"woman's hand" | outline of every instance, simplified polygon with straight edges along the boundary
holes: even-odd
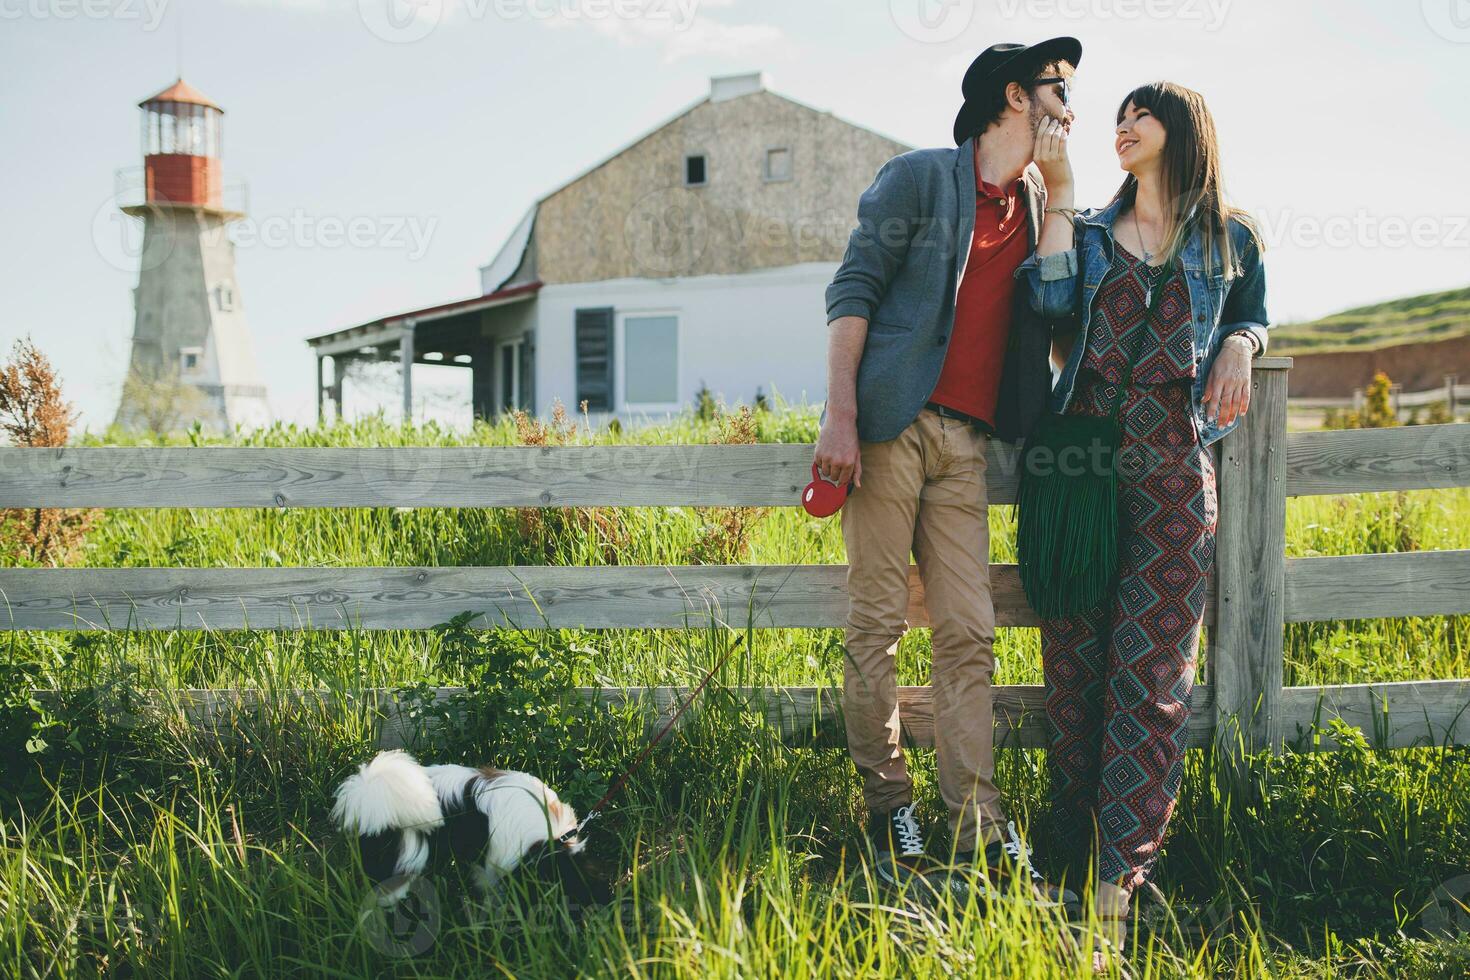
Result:
[[[1253,346],[1247,338],[1233,334],[1222,341],[1221,349],[1213,364],[1203,397],[1206,420],[1217,421],[1222,428],[1232,423],[1236,417],[1245,414],[1249,406],[1251,386],[1251,366]],[[1214,409],[1213,418],[1210,409],[1212,405]]]
[[[1038,125],[1033,150],[1033,157],[1043,179],[1047,193],[1047,205],[1054,206],[1071,207],[1073,203],[1073,174],[1067,147],[1067,133],[1063,123],[1047,115]]]

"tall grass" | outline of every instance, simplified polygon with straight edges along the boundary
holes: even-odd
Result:
[[[1047,914],[894,894],[875,887],[855,851],[863,823],[857,781],[842,750],[783,744],[738,687],[836,684],[841,668],[841,630],[740,630],[739,610],[726,610],[734,625],[667,631],[420,632],[9,634],[0,653],[0,720],[25,716],[24,687],[59,690],[41,750],[29,753],[6,724],[0,801],[0,975],[355,976],[1087,975],[1071,929]],[[1470,970],[1470,942],[1452,908],[1431,906],[1441,885],[1470,872],[1470,768],[1464,748],[1377,753],[1340,732],[1346,750],[1314,756],[1254,757],[1244,778],[1225,778],[1213,753],[1192,752],[1158,880],[1172,905],[1149,911],[1131,966],[1141,976],[1461,976]],[[356,690],[401,686],[409,702],[432,685],[468,685],[472,695],[446,714],[426,699],[411,738],[421,756],[533,767],[585,809],[643,743],[632,713],[586,714],[561,697],[573,686],[690,683],[733,645],[733,655],[689,723],[654,754],[591,832],[593,860],[616,881],[616,904],[574,917],[530,877],[490,904],[469,904],[444,881],[425,887],[398,921],[374,914],[351,850],[324,820],[334,783],[371,752],[376,732]],[[721,515],[690,508],[631,508],[593,513],[551,512],[529,525],[516,510],[111,511],[98,520],[78,561],[95,566],[188,566],[689,563],[705,553]],[[1465,616],[1290,626],[1287,639],[1288,684],[1470,676]],[[1291,556],[1470,547],[1470,491],[1292,500],[1287,515]],[[238,438],[252,445],[510,444],[523,436],[510,423],[457,432],[371,420],[312,431],[280,427]],[[782,507],[755,514],[739,560],[757,563],[843,562],[838,525]],[[137,692],[189,687],[318,688],[330,697],[279,701],[208,731],[138,700]],[[1044,849],[1048,831],[1044,755],[1007,749],[997,765],[1006,805]],[[997,639],[998,683],[1040,682],[1036,631],[1011,628]],[[663,443],[713,442],[729,435],[721,419],[572,438]],[[812,442],[815,413],[786,411],[753,416],[760,441]],[[911,753],[923,815],[945,847],[931,751]],[[912,630],[899,650],[901,680],[923,684],[930,665],[928,630]],[[993,560],[1014,561],[1013,515],[999,506],[992,513]]]

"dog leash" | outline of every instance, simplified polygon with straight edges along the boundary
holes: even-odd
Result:
[[[671,732],[679,720],[698,698],[711,679],[725,664],[736,647],[733,643],[705,675],[675,713],[600,799],[574,828],[557,838],[558,844],[564,845],[577,837],[587,825],[600,815],[604,807],[618,792],[659,743]]]

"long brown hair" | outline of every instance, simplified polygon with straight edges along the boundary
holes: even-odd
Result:
[[[1249,214],[1224,202],[1217,132],[1213,118],[1200,93],[1171,82],[1161,81],[1142,85],[1128,94],[1119,105],[1116,122],[1121,123],[1131,102],[1138,109],[1148,109],[1167,131],[1162,163],[1164,191],[1170,204],[1163,254],[1171,260],[1181,252],[1190,235],[1197,230],[1205,237],[1206,270],[1223,269],[1228,278],[1240,273],[1239,261],[1229,233],[1229,220],[1235,218],[1247,228],[1258,247],[1261,239]],[[1138,181],[1130,172],[1113,198],[1125,207],[1134,207]]]

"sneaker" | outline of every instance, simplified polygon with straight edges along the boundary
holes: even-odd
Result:
[[[926,852],[922,833],[913,815],[914,806],[910,804],[884,812],[871,812],[868,833],[869,841],[875,857],[877,873],[884,882],[891,885],[906,884],[916,879],[921,879],[931,868]]]
[[[1006,821],[1007,837],[985,846],[985,876],[979,883],[980,895],[987,900],[1012,900],[1017,896],[1011,881],[1015,878],[1022,878],[1023,885],[1020,892],[1027,904],[1043,907],[1079,906],[1078,896],[1072,890],[1047,882],[1031,862],[1029,849],[1017,830],[1013,821]]]

